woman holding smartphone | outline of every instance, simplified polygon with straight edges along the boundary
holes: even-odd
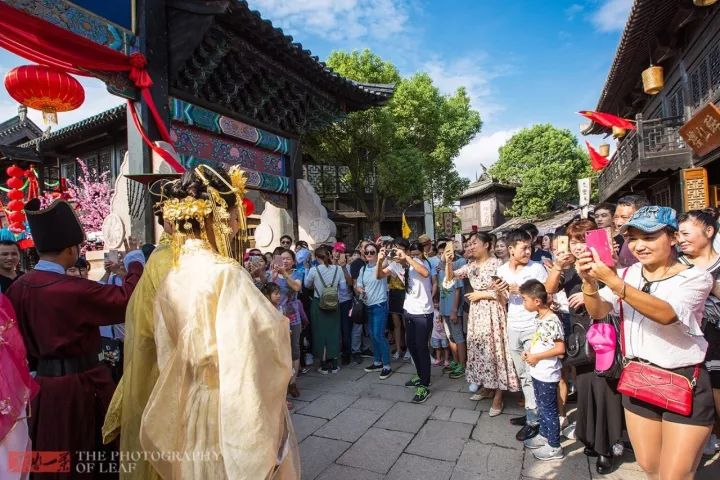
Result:
[[[494,289],[493,284],[501,279],[496,276],[497,269],[501,264],[500,260],[491,256],[491,238],[484,232],[471,234],[466,246],[473,258],[468,264],[454,271],[452,269],[452,259],[446,257],[446,284],[455,279],[469,279],[473,290],[465,296],[470,303],[467,340],[468,360],[466,371],[466,380],[470,383],[483,386],[484,390],[472,396],[471,400],[494,399],[488,415],[492,417],[499,415],[503,409],[503,391],[519,391],[519,382],[513,364],[506,333],[506,316],[503,304],[504,298]]]
[[[585,445],[584,454],[590,457],[597,457],[596,470],[600,475],[610,473],[613,468],[614,446],[622,441],[623,425],[623,412],[621,396],[617,391],[617,379],[610,379],[596,375],[593,364],[576,366],[575,384],[577,391],[577,405],[575,437]],[[566,229],[568,249],[559,249],[545,285],[549,294],[564,292],[567,298],[571,324],[578,323],[586,328],[592,323],[585,306],[584,294],[582,292],[582,282],[574,263],[587,252],[585,233],[598,227],[590,218],[573,221]]]
[[[692,479],[714,422],[714,408],[710,379],[704,363],[707,346],[701,327],[705,302],[713,283],[711,275],[701,269],[687,266],[677,260],[675,250],[678,225],[675,211],[667,207],[650,206],[639,209],[620,231],[625,237],[630,251],[639,262],[617,273],[601,261],[596,249],[582,254],[578,261],[578,272],[583,282],[582,289],[586,308],[591,318],[600,319],[612,312],[620,316],[623,329],[624,357],[651,364],[648,368],[660,368],[684,377],[693,385],[690,415],[682,415],[627,395],[622,398],[627,428],[638,463],[650,479]]]

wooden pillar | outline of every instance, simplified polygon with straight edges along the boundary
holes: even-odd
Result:
[[[299,241],[299,220],[297,190],[297,185],[296,180],[303,177],[302,158],[302,148],[299,140],[294,139],[290,139],[291,146],[287,171],[285,174],[289,176],[292,183],[291,190],[292,194],[289,201],[289,208],[291,209],[293,222],[293,235],[294,241]]]
[[[169,126],[169,111],[168,90],[169,84],[168,37],[165,0],[136,0],[136,29],[141,45],[140,50],[148,60],[147,70],[153,81],[150,92],[161,116]],[[152,162],[151,151],[144,143],[133,122],[130,112],[127,113],[127,125],[129,164],[129,172],[132,174],[152,172]],[[154,218],[150,202],[146,201],[145,208],[141,217],[132,219],[131,234],[142,242],[154,242]],[[139,118],[152,140],[161,140],[158,130],[145,102],[141,100],[134,103]]]

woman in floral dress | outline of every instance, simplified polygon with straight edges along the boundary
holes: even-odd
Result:
[[[481,385],[487,390],[494,390],[492,406],[488,415],[497,416],[502,412],[503,406],[502,396],[504,391],[519,391],[519,383],[511,357],[506,334],[506,314],[501,302],[503,298],[493,287],[493,278],[501,262],[490,254],[491,239],[487,234],[481,232],[471,235],[467,245],[471,259],[468,264],[452,272],[452,261],[446,261],[446,283],[458,278],[468,278],[474,291],[465,295],[470,304],[467,339],[468,358],[466,372],[466,381]],[[479,393],[472,396],[473,401],[485,398],[483,394]]]

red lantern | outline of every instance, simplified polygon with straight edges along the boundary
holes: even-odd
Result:
[[[24,195],[22,191],[21,190],[13,189],[8,192],[8,197],[12,200],[20,200],[24,199]]]
[[[247,198],[243,198],[242,200],[243,206],[245,212],[245,216],[247,217],[251,216],[254,212],[255,208],[254,204],[251,200]]]
[[[23,179],[26,171],[13,164],[5,170],[9,177],[6,183],[11,189],[8,193],[8,197],[12,200],[8,204],[6,214],[9,224],[9,229],[15,233],[19,233],[25,230],[23,223],[26,217],[23,211],[24,207],[24,194],[20,189],[24,184]]]
[[[24,222],[26,218],[24,212],[20,211],[14,211],[9,214],[9,220],[13,223],[22,224],[22,222]],[[23,229],[25,228],[21,228],[21,230]]]
[[[18,190],[21,189],[24,185],[24,183],[22,179],[17,177],[10,177],[7,181],[6,183],[9,188]]]
[[[85,98],[84,88],[76,79],[64,72],[42,65],[29,65],[17,67],[9,71],[5,77],[5,87],[12,98],[26,106],[43,112],[43,119],[45,123],[57,124],[57,113],[76,109],[81,106]]]
[[[12,200],[7,204],[7,209],[13,212],[23,211],[24,207],[24,203],[20,200]]]

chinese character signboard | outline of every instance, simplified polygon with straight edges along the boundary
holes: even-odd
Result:
[[[709,206],[710,200],[707,171],[703,168],[691,168],[682,170],[683,207],[685,212],[692,210],[705,208]]]
[[[702,109],[695,115],[679,130],[680,134],[687,144],[693,150],[696,155],[701,157],[708,154],[720,145],[720,108],[711,103]]]
[[[454,212],[443,212],[443,230],[445,237],[449,237],[453,235],[453,222]]]
[[[579,202],[579,206],[582,207],[581,216],[583,218],[588,218],[591,193],[591,178],[583,178],[578,180]]]

